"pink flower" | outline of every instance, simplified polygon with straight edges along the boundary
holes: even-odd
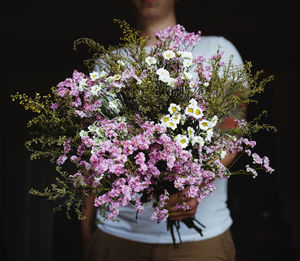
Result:
[[[263,164],[263,160],[257,153],[253,153],[252,156],[254,163],[259,164]]]
[[[70,152],[71,148],[70,144],[70,140],[68,140],[64,142],[63,145],[65,153],[66,154]]]
[[[145,154],[143,152],[139,152],[135,157],[136,161],[135,159],[136,164],[140,165],[144,164],[145,160]]]
[[[82,102],[80,98],[78,97],[75,98],[75,101],[72,102],[72,106],[74,107],[78,107],[82,105]]]
[[[87,117],[87,114],[84,112],[79,110],[75,110],[75,114],[76,114],[82,118]]]
[[[56,102],[54,103],[49,107],[54,110],[58,108],[59,104]]]
[[[63,163],[67,160],[67,156],[64,154],[60,156],[59,156],[56,162],[58,164],[56,165],[60,165],[65,164]]]
[[[86,148],[84,144],[82,144],[78,146],[77,149],[77,155],[80,156],[84,153]]]
[[[109,172],[113,173],[119,176],[125,172],[125,169],[123,164],[114,164],[109,167]]]
[[[85,78],[85,77],[84,73],[79,72],[76,70],[74,70],[72,77],[75,83],[78,84],[81,80]]]
[[[84,180],[84,176],[80,173],[76,173],[73,175],[68,176],[75,181],[73,183],[74,187],[82,186],[85,186],[86,184]]]
[[[160,174],[160,172],[157,168],[157,167],[152,164],[149,164],[148,166],[148,170],[153,176],[154,177],[158,177]]]
[[[247,149],[246,151],[245,149],[245,153],[249,156],[251,156],[251,152],[252,154],[251,150]]]
[[[61,87],[57,90],[57,94],[62,97],[66,95],[67,94],[69,90],[66,88]]]
[[[180,190],[183,190],[184,189],[185,179],[186,178],[181,177],[177,177],[174,182],[174,187]]]

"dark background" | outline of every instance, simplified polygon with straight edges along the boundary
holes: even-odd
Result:
[[[82,37],[89,37],[105,45],[118,43],[119,27],[112,22],[112,18],[124,18],[132,22],[131,14],[123,1],[109,1],[61,2],[45,1],[2,2],[0,6],[1,50],[1,150],[1,188],[2,212],[1,247],[0,258],[6,260],[46,261],[71,260],[81,260],[81,248],[79,222],[75,220],[68,220],[63,213],[52,214],[52,203],[28,195],[28,190],[32,187],[41,188],[48,183],[54,173],[45,161],[33,162],[29,160],[29,154],[24,147],[24,142],[28,136],[26,123],[32,115],[16,103],[11,102],[10,95],[18,91],[32,94],[37,91],[43,94],[49,93],[49,88],[70,75],[74,69],[87,72],[82,61],[89,56],[87,49],[81,48],[76,52],[72,51],[73,40]],[[262,132],[254,137],[258,142],[257,152],[269,156],[276,171],[273,175],[261,175],[255,180],[247,176],[231,177],[229,184],[229,204],[234,221],[232,231],[237,249],[237,260],[243,261],[265,260],[300,260],[299,196],[297,192],[299,177],[299,133],[298,96],[300,68],[299,63],[299,13],[294,1],[272,0],[262,0],[242,1],[232,0],[222,1],[182,0],[177,3],[177,13],[178,23],[183,24],[188,31],[202,31],[203,35],[222,35],[234,43],[244,60],[251,60],[256,70],[265,69],[266,75],[275,74],[275,80],[259,98],[259,105],[250,105],[248,111],[248,119],[252,118],[263,109],[269,110],[267,121],[277,126],[280,131],[276,134]]]

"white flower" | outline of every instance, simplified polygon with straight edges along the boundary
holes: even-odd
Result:
[[[93,133],[94,132],[96,131],[96,126],[94,125],[89,125],[88,127],[88,131]]]
[[[156,72],[158,76],[159,74],[159,80],[164,81],[162,82],[168,83],[170,76],[168,71],[163,68],[158,69]]]
[[[191,73],[187,72],[183,72],[184,74],[184,78],[188,80],[190,80],[194,77],[193,76]]]
[[[160,120],[163,125],[166,126],[167,126],[168,123],[171,119],[170,115],[165,115],[165,116],[160,119],[162,120]]]
[[[126,117],[122,116],[118,116],[120,117],[114,118],[119,122],[121,122],[125,123],[126,121]]]
[[[89,74],[89,75],[91,79],[91,80],[95,80],[99,79],[99,73],[95,71],[94,71]]]
[[[91,91],[92,95],[97,96],[98,96],[101,90],[101,87],[98,85],[94,85],[91,87]]]
[[[196,108],[195,106],[194,113],[193,117],[197,119],[198,119],[202,118],[203,114],[203,112],[201,108],[197,106]]]
[[[225,150],[222,150],[220,153],[220,158],[223,159],[224,159],[227,153]]]
[[[208,121],[204,119],[200,121],[199,124],[200,129],[205,131],[209,129],[210,125],[209,126],[209,121]]]
[[[195,145],[193,144],[197,143],[201,146],[199,147],[203,147],[205,143],[204,139],[200,136],[193,136],[192,139],[192,145]]]
[[[114,76],[109,76],[108,78],[107,76],[106,82],[110,84],[114,81]]]
[[[116,91],[115,93],[114,89],[111,89],[107,92],[111,98],[115,98],[116,96]]]
[[[99,78],[103,78],[102,79],[106,77],[108,74],[108,73],[103,70],[103,71],[100,72],[99,77]]]
[[[189,104],[189,106],[187,106],[185,110],[185,114],[193,117],[197,119],[199,119],[203,116],[203,112],[201,108],[193,104]]]
[[[180,111],[181,111],[181,110],[180,106],[175,104],[176,103],[171,103],[168,109],[168,111],[169,111],[171,115]]]
[[[168,85],[172,87],[174,87],[176,82],[176,79],[171,77],[168,79]]]
[[[156,57],[148,56],[148,58],[147,56],[145,60],[148,65],[149,66],[150,66],[157,63],[156,59],[154,58]]]
[[[117,63],[122,67],[126,66],[125,65],[125,64],[122,60],[118,60]]]
[[[79,133],[79,134],[81,138],[86,137],[88,136],[88,132],[84,130],[81,130]]]
[[[217,125],[218,118],[215,114],[214,116],[210,121],[210,126],[211,128],[215,127],[216,123]]]
[[[172,120],[172,119],[168,121],[166,125],[166,127],[168,127],[172,129],[173,130],[175,130],[177,128],[177,124],[173,121]]]
[[[204,88],[205,87],[208,87],[210,85],[208,84],[210,83],[207,82],[203,83]]]
[[[179,124],[180,121],[182,116],[180,113],[175,113],[173,114],[171,119],[174,123]]]
[[[195,108],[196,106],[190,104],[190,105],[185,108],[185,114],[191,116],[193,116],[195,111]]]
[[[117,99],[115,100],[113,100],[109,101],[109,107],[115,110],[116,108],[117,110],[119,106],[118,101],[120,100]]]
[[[189,87],[192,88],[195,86],[195,82],[194,81],[190,81],[189,83]]]
[[[185,51],[178,51],[177,54],[183,58],[186,59],[193,59],[193,54],[191,52]]]
[[[104,137],[104,132],[102,128],[97,127],[95,131],[95,134],[99,137]]]
[[[116,80],[120,80],[122,76],[119,74],[117,74],[113,76],[113,79]]]
[[[183,51],[178,51],[177,54],[179,56],[183,56],[181,55],[185,52]]]
[[[208,129],[206,133],[206,136],[205,141],[206,141],[210,142],[212,137],[214,133],[212,129]]]
[[[186,148],[188,146],[189,140],[187,136],[178,134],[179,135],[175,136],[175,141],[177,141],[180,145],[182,148]]]
[[[101,173],[100,177],[94,176],[94,181],[96,182],[100,182],[103,176]]]
[[[87,80],[83,78],[83,80],[82,78],[79,82],[78,91],[82,92],[85,86],[86,88],[87,84],[87,82],[86,84]]]
[[[162,53],[163,57],[167,60],[171,59],[175,57],[175,53],[173,51],[169,50],[165,51]]]
[[[183,66],[184,68],[188,68],[189,67],[193,65],[191,64],[193,64],[191,59],[184,59],[183,62]]]
[[[198,103],[193,97],[189,102],[190,105],[193,105],[198,106]]]
[[[161,68],[157,69],[156,73],[160,76],[169,76],[169,72],[165,69],[164,68]]]
[[[195,132],[195,131],[192,127],[188,127],[187,130],[189,138],[192,138],[194,136]]]
[[[115,80],[112,84],[113,86],[119,89],[123,88],[125,85],[123,83],[115,82]]]

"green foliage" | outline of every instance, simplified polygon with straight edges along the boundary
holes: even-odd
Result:
[[[72,185],[68,184],[68,180],[64,181],[58,177],[55,179],[55,183],[52,183],[50,188],[46,187],[43,192],[39,191],[35,189],[31,188],[29,192],[32,195],[46,198],[48,200],[62,202],[64,203],[59,203],[54,209],[54,211],[60,211],[64,208],[67,216],[70,220],[70,215],[73,210],[74,209],[78,219],[83,221],[84,217],[81,210],[84,205],[84,198],[81,197],[84,193],[80,193],[74,188],[72,191]]]
[[[233,57],[231,57],[226,67],[220,66],[220,65],[218,60],[211,60],[211,65],[213,69],[213,73],[210,87],[203,93],[204,99],[208,104],[207,108],[209,116],[218,115],[220,119],[230,116],[236,110],[234,117],[240,119],[245,117],[243,109],[248,103],[257,102],[254,97],[264,91],[265,85],[274,79],[273,75],[265,78],[262,78],[263,71],[259,71],[253,74],[252,69],[252,62],[246,62],[245,65],[234,65],[232,62]]]
[[[37,115],[27,122],[27,127],[31,129],[31,136],[34,137],[30,140],[26,141],[25,145],[28,150],[32,152],[31,159],[48,158],[52,161],[56,160],[58,156],[63,153],[62,144],[69,139],[74,144],[79,144],[80,137],[79,137],[78,133],[82,128],[82,124],[74,114],[74,110],[71,104],[71,98],[67,99],[57,95],[54,86],[52,89],[52,94],[41,96],[38,92],[33,99],[25,94],[18,94],[12,95],[12,100],[14,101],[19,100],[19,103],[24,106],[25,110],[30,110]],[[58,109],[51,109],[51,105],[58,102],[60,105]]]
[[[19,101],[20,104],[24,106],[25,110],[29,110],[37,115],[27,122],[27,126],[31,131],[30,133],[32,137],[31,139],[25,142],[25,146],[31,153],[30,157],[32,160],[44,158],[48,158],[52,163],[56,162],[57,158],[64,153],[62,145],[65,141],[69,140],[75,146],[80,144],[80,138],[78,134],[83,127],[82,124],[74,114],[73,108],[71,104],[71,99],[66,99],[61,97],[56,94],[55,87],[53,87],[51,94],[42,96],[38,93],[32,98],[25,94],[17,93],[11,97],[13,101]],[[45,197],[49,200],[56,200],[60,202],[54,210],[58,210],[65,208],[68,217],[70,217],[70,212],[73,207],[79,219],[83,218],[81,211],[82,206],[84,202],[83,194],[77,191],[70,182],[67,172],[58,167],[57,168],[60,177],[56,178],[55,183],[51,184],[50,188],[48,187],[42,192],[32,189],[30,190],[30,194],[38,196]],[[59,103],[60,105],[58,109],[53,110],[50,106],[54,103]]]

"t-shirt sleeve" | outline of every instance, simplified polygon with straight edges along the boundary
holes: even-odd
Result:
[[[233,58],[232,61],[234,65],[238,65],[243,64],[243,61],[240,54],[234,44],[230,42],[230,41],[223,37],[219,37],[219,41],[220,51],[224,51],[224,53],[223,58],[225,62],[227,62],[232,54]]]

